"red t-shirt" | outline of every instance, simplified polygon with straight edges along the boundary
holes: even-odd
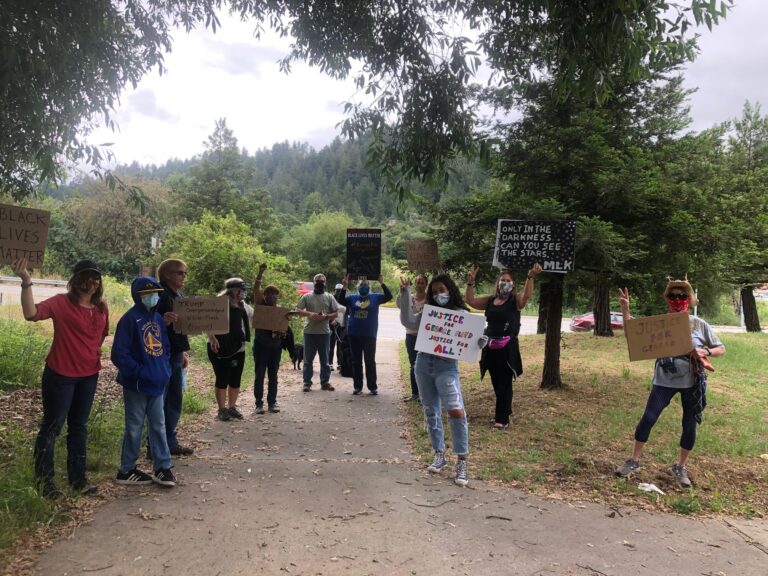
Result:
[[[50,318],[53,320],[54,332],[53,342],[46,360],[47,365],[55,372],[65,377],[83,377],[92,376],[101,370],[100,347],[108,332],[108,309],[103,301],[103,312],[97,307],[88,308],[72,303],[66,294],[59,294],[37,304],[37,313],[33,320],[38,321]]]

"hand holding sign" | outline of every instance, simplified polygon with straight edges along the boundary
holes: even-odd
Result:
[[[28,262],[28,258],[25,256],[15,260],[11,263],[11,267],[15,275],[16,275],[22,280],[22,284],[30,284],[31,278],[29,271],[27,270]]]

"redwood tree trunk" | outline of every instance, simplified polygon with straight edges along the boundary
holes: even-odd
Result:
[[[539,312],[537,326],[537,334],[543,334],[547,333],[547,324],[549,300],[550,282],[541,282],[539,289]]]
[[[547,389],[558,389],[563,387],[560,371],[560,355],[563,285],[563,277],[556,273],[552,281],[548,282],[547,299],[547,310],[544,367],[540,387]]]
[[[608,280],[604,274],[597,274],[595,282],[593,311],[594,321],[593,333],[597,336],[610,337],[615,336],[611,327],[609,285]]]
[[[746,331],[749,332],[760,332],[761,330],[756,303],[752,286],[741,288],[741,299]]]

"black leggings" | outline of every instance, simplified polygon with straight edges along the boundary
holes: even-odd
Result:
[[[686,450],[692,450],[696,441],[697,424],[695,416],[696,401],[694,397],[695,387],[680,389],[671,388],[654,385],[648,399],[645,411],[635,431],[635,441],[646,443],[652,429],[664,408],[668,406],[675,394],[680,393],[683,411],[682,418],[682,432],[680,440],[680,447]]]
[[[236,388],[240,389],[242,374],[245,362],[245,350],[227,358],[216,358],[209,349],[208,356],[213,368],[215,376],[215,386],[217,389]]]
[[[496,398],[495,417],[495,422],[504,425],[509,424],[510,418],[512,411],[513,389],[513,383],[515,375],[508,362],[508,352],[506,347],[498,350],[486,349],[486,360]]]

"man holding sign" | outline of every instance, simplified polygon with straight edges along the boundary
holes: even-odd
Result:
[[[705,321],[695,316],[689,316],[689,322],[693,347],[689,353],[673,357],[657,358],[655,365],[652,389],[643,415],[635,430],[632,456],[614,472],[617,476],[628,477],[640,467],[640,455],[654,425],[662,412],[676,394],[680,393],[683,412],[679,459],[670,469],[680,485],[687,487],[691,485],[687,468],[687,461],[695,442],[697,425],[701,420],[701,414],[706,404],[706,369],[713,370],[709,360],[710,356],[722,356],[725,352],[725,347]],[[698,302],[692,287],[687,280],[669,280],[664,295],[670,313],[688,312],[689,306]],[[630,310],[628,289],[620,290],[620,302],[625,324],[629,333]]]

